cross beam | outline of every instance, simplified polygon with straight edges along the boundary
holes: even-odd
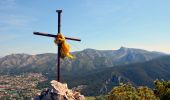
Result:
[[[34,35],[38,35],[50,37],[56,38],[57,35],[50,34],[46,33],[38,32],[33,32]],[[65,39],[69,40],[80,41],[82,40],[75,38],[65,37]]]
[[[56,35],[45,33],[37,32],[33,32],[34,35],[38,35],[50,37],[56,38],[59,33],[62,33],[60,32],[61,30],[61,14],[62,10],[56,10],[56,11],[58,14],[58,34]],[[58,61],[57,66],[57,81],[61,82],[60,81],[60,61],[61,53],[60,52],[61,48],[61,44],[58,44],[58,52],[57,63]],[[74,38],[66,37],[64,38],[68,40],[80,41],[82,40]]]

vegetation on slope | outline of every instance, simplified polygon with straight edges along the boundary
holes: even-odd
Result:
[[[161,81],[157,80],[155,81],[154,82],[155,86],[155,90],[154,91],[156,96],[160,98],[160,100],[170,100],[170,81]]]
[[[155,88],[154,90],[153,90],[145,86],[137,87],[139,88],[135,87],[134,87],[130,84],[129,83],[125,84],[121,84],[120,86],[113,87],[113,88],[109,94],[109,95],[108,99],[111,100],[170,100],[170,81],[164,81],[156,80],[155,82],[154,80]]]
[[[115,87],[111,90],[109,97],[109,100],[156,100],[156,96],[155,96],[153,91],[147,87],[143,86],[145,87],[140,87],[136,88],[134,87],[130,84],[122,84],[122,85]]]

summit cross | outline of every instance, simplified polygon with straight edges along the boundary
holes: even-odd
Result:
[[[56,11],[58,14],[58,31],[57,35],[50,34],[46,33],[38,32],[33,32],[33,34],[38,35],[50,37],[56,38],[58,34],[59,35],[61,32],[61,16],[62,10],[56,10]],[[60,82],[60,65],[61,51],[60,53],[61,47],[61,43],[59,43],[58,46],[58,50],[57,63],[57,81]],[[75,38],[65,37],[66,40],[80,41],[82,40]]]

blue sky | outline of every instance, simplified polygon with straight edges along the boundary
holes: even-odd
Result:
[[[170,53],[170,5],[170,0],[0,0],[0,56],[7,55],[13,53],[22,53],[35,54],[52,52],[56,52],[56,48],[57,48],[53,42],[53,38],[51,38],[36,36],[32,34],[34,31],[47,32],[53,34],[57,34],[57,16],[56,9],[63,9],[62,18],[62,32],[65,36],[81,38],[83,42],[67,41],[71,46],[71,51],[77,51],[82,50],[86,48],[91,48],[103,50],[115,50],[123,46],[131,48],[139,48],[148,50],[153,51],[159,51],[163,52]]]

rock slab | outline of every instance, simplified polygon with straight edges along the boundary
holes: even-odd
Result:
[[[35,100],[85,100],[85,97],[78,92],[74,90],[68,89],[67,84],[63,83],[65,84],[59,82],[55,80],[52,80],[51,83],[52,88],[50,89],[46,89],[41,92],[40,95],[36,96],[34,99]]]

